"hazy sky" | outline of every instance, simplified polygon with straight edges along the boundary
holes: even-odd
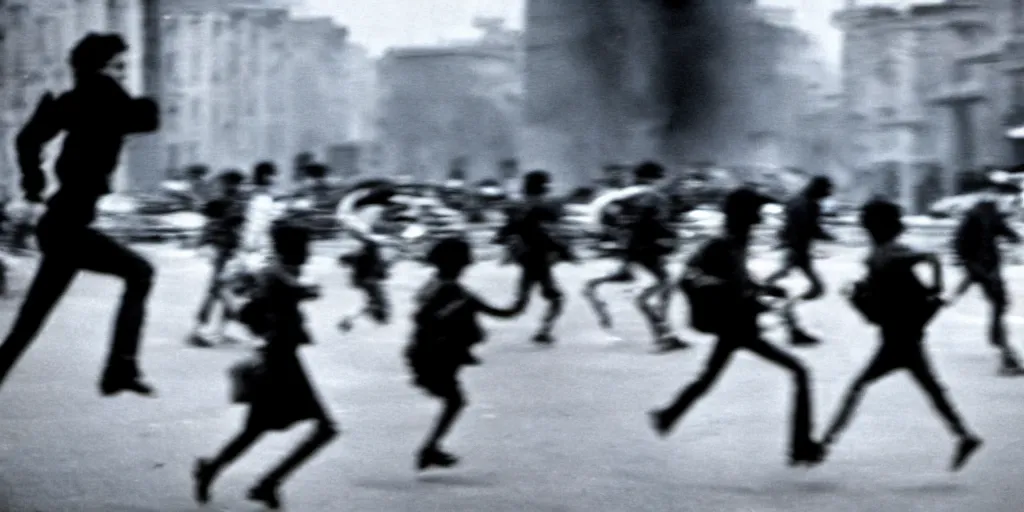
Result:
[[[519,28],[523,25],[525,0],[304,0],[308,14],[329,15],[350,28],[353,38],[376,54],[391,46],[432,44],[444,39],[471,37],[475,32],[470,25],[474,16],[480,15],[505,17],[513,27]],[[759,0],[762,4],[797,8],[797,23],[819,39],[829,60],[837,62],[840,49],[840,33],[829,24],[832,12],[843,5],[846,0]],[[858,4],[894,4],[909,3],[909,0],[860,0]],[[921,0],[930,3],[940,0]]]

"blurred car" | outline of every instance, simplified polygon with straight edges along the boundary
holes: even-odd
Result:
[[[944,198],[932,204],[928,211],[929,216],[933,218],[959,218],[977,203],[984,195],[977,193],[969,193]],[[1012,214],[1018,211],[1020,206],[1020,196],[1016,194],[1008,194],[1000,194],[997,205],[1002,213],[1007,214]]]

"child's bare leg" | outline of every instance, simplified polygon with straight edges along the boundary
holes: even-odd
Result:
[[[462,392],[456,388],[449,396],[443,397],[443,408],[424,444],[419,455],[418,468],[422,470],[432,466],[449,467],[457,463],[457,458],[443,451],[440,447],[441,442],[451,429],[459,415],[466,405],[466,401]]]
[[[338,435],[338,430],[329,419],[324,418],[318,421],[316,429],[283,460],[264,477],[249,493],[249,498],[256,501],[262,501],[275,508],[278,501],[276,493],[277,488],[297,469],[311,458],[322,448],[331,442]]]
[[[948,397],[943,386],[939,383],[927,359],[922,354],[919,360],[910,367],[911,374],[932,401],[933,405],[954,435],[958,438],[958,443],[951,466],[951,470],[959,470],[964,466],[970,457],[982,444],[981,439],[970,431]]]
[[[219,473],[255,444],[265,431],[248,425],[240,432],[212,459],[198,459],[195,465],[193,476],[195,480],[195,497],[198,502],[205,503],[209,500],[209,490],[213,482]]]

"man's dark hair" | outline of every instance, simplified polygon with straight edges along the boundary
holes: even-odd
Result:
[[[120,35],[111,33],[104,34],[98,33],[89,33],[77,43],[70,53],[69,63],[76,78],[81,78],[99,73],[113,58],[127,50],[128,46]]]
[[[222,173],[218,177],[218,181],[226,185],[234,185],[236,186],[242,184],[245,180],[245,175],[240,171],[234,169],[230,169]]]
[[[185,171],[186,176],[193,178],[204,178],[208,175],[210,171],[208,166],[201,164],[194,164],[187,167]]]
[[[876,198],[866,203],[862,208],[860,214],[860,224],[871,236],[877,242],[888,242],[903,232],[904,228],[902,221],[902,209],[896,204],[886,199]]]
[[[459,237],[446,237],[438,241],[429,251],[426,258],[427,263],[439,270],[453,270],[467,266],[472,263],[473,259],[471,246],[463,239]]]
[[[311,163],[303,166],[303,171],[304,175],[308,178],[315,179],[319,179],[323,178],[327,175],[329,170],[327,166],[323,164],[317,163]]]
[[[311,233],[309,229],[303,225],[289,220],[282,220],[274,223],[271,229],[271,236],[273,247],[278,254],[289,254],[297,249],[308,247],[311,240]]]
[[[523,180],[523,191],[525,195],[532,196],[540,195],[546,192],[551,182],[550,174],[546,171],[542,170],[533,170],[524,175]]]
[[[818,198],[823,198],[832,191],[833,183],[829,177],[821,175],[819,175],[812,178],[809,183],[807,189],[812,196]]]
[[[640,181],[655,181],[664,178],[666,172],[663,166],[653,161],[647,161],[638,165],[634,170],[634,178]]]
[[[277,170],[275,165],[271,162],[260,162],[255,166],[253,174],[254,183],[259,186],[264,186],[269,185],[272,177],[277,175]]]
[[[758,192],[754,189],[749,187],[741,187],[729,193],[724,199],[722,205],[722,211],[726,217],[727,222],[735,222],[752,218],[755,214],[759,213],[762,207],[773,202],[772,198]]]

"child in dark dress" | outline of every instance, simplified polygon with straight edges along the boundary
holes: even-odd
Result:
[[[470,351],[472,346],[485,340],[485,334],[478,322],[478,314],[509,318],[515,315],[522,309],[524,300],[521,294],[513,308],[502,309],[489,306],[457,282],[463,271],[473,263],[470,245],[458,238],[446,238],[439,241],[428,254],[427,261],[437,272],[418,295],[412,339],[405,352],[406,360],[414,376],[413,383],[443,402],[443,411],[419,453],[417,466],[421,471],[433,466],[450,467],[458,463],[458,458],[440,449],[440,442],[453,425],[458,415],[465,406],[466,401],[458,381],[458,374],[463,366],[478,363]]]
[[[316,422],[317,428],[306,441],[249,491],[248,498],[276,509],[280,504],[277,489],[290,474],[336,436],[338,431],[322,405],[298,357],[298,346],[311,343],[299,306],[301,302],[319,297],[319,287],[299,284],[298,279],[301,268],[308,259],[310,234],[306,229],[285,223],[278,223],[271,234],[276,260],[259,274],[257,291],[239,318],[267,343],[260,350],[258,370],[252,380],[246,402],[249,406],[249,415],[241,432],[214,459],[198,459],[194,470],[195,496],[200,503],[206,503],[210,496],[209,490],[218,473],[248,449],[265,433],[284,430],[299,422],[309,420]]]

